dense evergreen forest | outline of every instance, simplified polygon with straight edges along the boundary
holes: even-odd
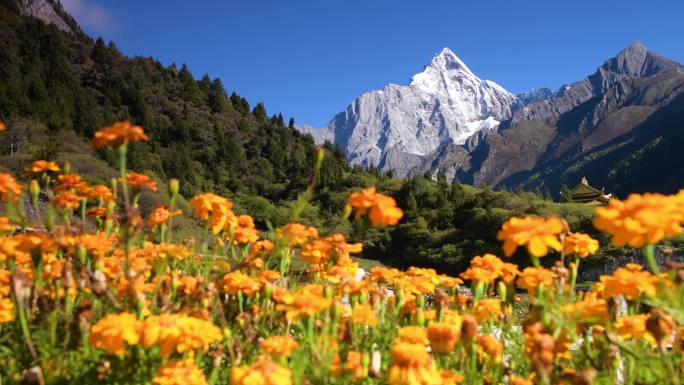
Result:
[[[153,58],[125,57],[113,43],[88,37],[68,15],[63,15],[76,34],[64,33],[33,18],[22,16],[16,1],[2,0],[0,8],[0,118],[9,128],[0,140],[0,167],[18,173],[32,161],[38,159],[55,159],[68,162],[88,179],[103,181],[114,175],[115,154],[110,151],[93,152],[87,141],[99,127],[127,119],[143,127],[152,140],[146,143],[134,143],[130,153],[130,168],[152,176],[161,182],[173,176],[181,181],[181,194],[186,197],[209,190],[229,197],[236,203],[236,211],[249,211],[262,229],[286,223],[298,194],[305,189],[311,176],[315,146],[312,138],[296,131],[292,117],[287,120],[280,114],[269,115],[263,103],[252,106],[219,79],[205,75],[197,80],[186,65],[165,66]],[[425,175],[399,181],[374,169],[366,170],[349,166],[342,150],[328,143],[324,147],[326,154],[314,199],[301,215],[299,220],[348,234],[354,239],[367,239],[364,256],[398,266],[409,264],[439,267],[451,271],[463,269],[473,255],[501,250],[495,231],[510,215],[555,213],[566,217],[577,230],[591,232],[592,207],[582,205],[554,203],[538,194],[498,192],[447,182],[443,175]],[[333,214],[341,211],[349,192],[372,185],[394,196],[407,213],[399,226],[391,230],[372,229],[364,224],[338,220]]]

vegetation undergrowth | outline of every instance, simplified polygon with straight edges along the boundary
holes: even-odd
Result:
[[[181,184],[173,178],[168,183],[168,202],[143,215],[140,205],[141,192],[160,188],[152,178],[127,170],[129,145],[149,139],[141,128],[124,121],[96,132],[92,143],[95,148],[109,147],[118,155],[118,174],[108,185],[87,183],[67,166],[44,160],[35,161],[26,171],[27,184],[20,184],[9,172],[0,175],[0,383],[221,384],[470,384],[681,384],[684,376],[684,267],[670,261],[662,271],[652,252],[655,244],[681,234],[684,220],[684,190],[676,195],[636,194],[595,209],[594,227],[608,235],[616,248],[628,245],[644,250],[651,272],[633,263],[604,276],[586,291],[576,291],[579,265],[599,250],[599,241],[588,234],[572,231],[572,224],[553,214],[512,216],[493,232],[506,259],[526,253],[530,263],[518,266],[489,253],[474,257],[459,277],[439,274],[434,269],[409,267],[403,271],[378,265],[365,273],[352,256],[361,254],[365,244],[349,242],[337,227],[348,220],[360,228],[381,229],[395,226],[416,207],[402,210],[395,199],[370,187],[351,193],[337,217],[320,229],[300,223],[320,180],[325,150],[314,153],[312,180],[291,206],[289,223],[258,229],[252,216],[235,213],[232,200],[213,193],[198,194],[188,201],[193,219],[179,205]],[[179,224],[199,227],[192,237],[178,241]]]

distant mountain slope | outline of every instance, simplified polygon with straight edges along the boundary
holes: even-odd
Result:
[[[1,168],[11,167],[17,172],[33,159],[59,154],[60,160],[70,160],[78,170],[98,172],[93,177],[103,178],[106,173],[94,165],[91,154],[113,164],[116,156],[108,150],[94,154],[87,144],[95,130],[120,120],[129,119],[145,128],[152,140],[147,143],[137,143],[131,148],[130,162],[132,169],[153,173],[161,178],[176,177],[181,179],[182,193],[188,196],[204,190],[225,193],[243,191],[277,200],[290,199],[305,187],[310,176],[315,142],[309,137],[301,134],[280,115],[268,116],[262,103],[251,109],[247,101],[234,93],[229,97],[221,81],[205,76],[197,81],[186,66],[164,66],[156,59],[139,57],[129,58],[122,54],[114,44],[90,39],[55,0],[1,0],[0,5],[0,119],[9,125],[8,134],[0,138]],[[337,173],[348,167],[343,158],[326,166]],[[69,137],[66,132],[80,139],[67,145],[61,140],[43,140]]]
[[[430,172],[475,185],[546,190],[557,196],[562,185],[576,184],[582,176],[590,176],[593,183],[621,195],[631,191],[667,191],[684,186],[684,180],[677,181],[677,172],[660,171],[643,175],[640,160],[646,156],[657,163],[676,156],[672,147],[661,142],[667,138],[676,142],[681,129],[678,97],[683,93],[682,82],[684,66],[651,51],[640,43],[634,43],[603,63],[593,74],[582,80],[563,86],[556,92],[543,88],[514,96],[492,82],[479,79],[448,49],[437,55],[424,71],[414,77],[408,86],[387,85],[383,90],[364,94],[320,131],[305,126],[301,131],[313,134],[317,141],[333,140],[344,149],[350,162],[364,166],[375,165],[401,176]]]

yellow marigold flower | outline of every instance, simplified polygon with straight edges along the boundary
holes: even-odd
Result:
[[[504,312],[503,308],[503,304],[500,299],[492,298],[484,298],[486,299],[481,299],[474,304],[473,309],[473,314],[479,322],[485,322],[491,320],[495,320]]]
[[[442,385],[457,385],[463,382],[464,380],[464,376],[457,372],[453,372],[445,369],[440,369],[439,372],[442,378]]]
[[[684,199],[679,195],[672,195],[668,196],[655,193],[647,193],[642,195],[638,194],[630,194],[626,200],[611,199],[606,207],[597,207],[594,222],[595,227],[612,235],[613,245],[620,246],[627,244],[637,247],[641,247],[646,244],[656,244],[662,239],[676,235],[682,232],[681,224],[684,220]]]
[[[15,227],[11,222],[8,217],[4,216],[0,216],[0,232],[13,232],[15,229]]]
[[[649,314],[637,314],[626,316],[618,317],[614,323],[614,328],[619,337],[624,340],[644,340],[655,346],[656,341],[652,334],[647,330],[646,323],[649,317]]]
[[[176,210],[172,212],[166,207],[162,206],[158,206],[149,214],[148,219],[148,226],[153,228],[154,227],[160,226],[167,223],[169,219],[175,216],[181,215],[182,211],[180,210]]]
[[[121,313],[117,314],[110,314],[106,316],[91,327],[91,333],[88,340],[91,345],[97,348],[107,351],[108,353],[120,355],[126,353],[126,345],[136,345],[140,342],[141,323],[134,314],[128,313]]]
[[[656,293],[656,284],[659,278],[653,275],[649,272],[643,270],[643,267],[637,264],[629,263],[625,267],[617,268],[611,276],[600,276],[600,284],[596,288],[600,293],[603,298],[608,298],[623,295],[630,300],[635,300],[639,298],[643,295],[653,297]]]
[[[477,339],[477,343],[481,350],[483,352],[497,363],[501,362],[504,346],[502,342],[498,340],[495,336],[488,334],[484,335],[480,335]]]
[[[539,258],[545,256],[550,248],[558,251],[562,251],[562,245],[558,239],[558,235],[567,231],[567,224],[558,217],[552,216],[546,218],[533,216],[526,217],[513,217],[506,221],[497,235],[497,239],[504,241],[503,247],[504,255],[510,258],[519,246],[526,246],[531,256]]]
[[[503,275],[504,267],[504,262],[492,254],[486,254],[482,256],[476,256],[471,260],[470,267],[464,272],[460,274],[460,277],[477,283],[479,282],[487,284],[492,284],[495,280]]]
[[[307,227],[301,224],[297,223],[290,223],[281,228],[276,230],[277,237],[286,241],[292,246],[301,245],[314,239],[318,239],[318,232],[316,228],[312,227]]]
[[[424,327],[410,325],[412,326],[405,326],[399,329],[397,342],[403,342],[412,344],[416,344],[429,345],[430,341],[428,337],[427,331]]]
[[[204,373],[196,364],[193,359],[186,359],[188,360],[170,361],[160,367],[152,381],[153,384],[162,385],[206,385],[207,383]]]
[[[273,361],[267,356],[259,356],[253,364],[234,367],[231,370],[230,375],[231,385],[292,385],[292,375],[290,369],[280,365]]]
[[[156,182],[152,180],[146,175],[137,173],[130,172],[126,174],[127,183],[135,189],[139,189],[146,188],[152,191],[157,191],[157,186]]]
[[[273,336],[266,339],[259,340],[259,344],[260,352],[270,354],[277,357],[283,357],[287,358],[291,356],[299,347],[299,343],[295,339],[290,336]]]
[[[148,141],[149,137],[145,135],[143,129],[138,126],[134,126],[128,121],[124,121],[113,124],[112,126],[104,128],[96,132],[94,137],[92,140],[92,147],[99,148],[108,145],[116,147],[122,144],[126,145],[132,141]]]
[[[29,173],[36,174],[47,172],[59,172],[61,171],[59,167],[56,162],[50,161],[42,160],[34,161],[30,167],[28,167],[26,171]]]
[[[81,198],[77,195],[69,191],[63,191],[53,197],[52,201],[51,201],[54,206],[63,209],[78,209],[81,205]]]
[[[143,346],[148,347],[158,344],[160,348],[160,355],[163,357],[169,357],[173,352],[177,352],[181,354],[188,352],[192,354],[197,349],[207,351],[210,344],[223,340],[223,335],[219,328],[210,322],[197,318],[180,314],[163,314],[156,316],[151,316],[144,320],[142,328],[142,342]]]
[[[363,303],[365,304],[360,304],[353,307],[352,312],[351,319],[353,323],[371,326],[372,327],[376,326],[378,321],[377,316],[370,303]]]
[[[19,196],[22,191],[22,186],[18,183],[16,181],[13,176],[7,173],[0,173],[0,200],[6,201],[10,199],[14,200],[18,200]]]
[[[396,225],[403,216],[403,212],[400,208],[396,207],[396,202],[393,198],[376,192],[375,187],[371,187],[360,192],[355,192],[351,194],[348,200],[348,204],[352,207],[356,209],[356,218],[359,218],[369,212],[369,218],[374,227],[379,227]]]
[[[8,323],[14,321],[15,317],[14,308],[14,304],[11,299],[0,296],[0,324],[4,323]]]
[[[393,344],[391,351],[392,363],[388,371],[387,380],[390,385],[438,385],[442,384],[442,378],[431,357],[427,352],[425,346],[417,344],[401,343]]]
[[[287,292],[282,295],[277,295],[274,292],[274,298],[279,304],[275,307],[279,311],[284,311],[287,320],[295,320],[301,317],[306,316],[311,317],[329,308],[333,303],[332,299],[324,297],[324,287],[321,285],[314,285],[310,284],[303,287],[299,290],[295,292]]]
[[[226,293],[233,295],[241,292],[247,296],[252,296],[261,290],[262,285],[261,281],[246,274],[239,270],[234,271],[224,275],[221,281],[221,286]]]
[[[517,286],[528,291],[528,295],[534,295],[538,287],[546,290],[553,287],[554,280],[557,276],[556,272],[543,268],[529,267],[524,269],[520,276],[516,281]]]
[[[599,247],[599,242],[588,235],[583,233],[576,233],[570,232],[564,237],[563,244],[563,255],[576,255],[581,258],[585,258],[591,254],[595,254]]]
[[[443,322],[432,322],[427,329],[427,334],[432,351],[438,353],[452,353],[456,344],[460,338],[460,325]]]

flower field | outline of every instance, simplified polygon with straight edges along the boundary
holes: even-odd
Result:
[[[411,267],[405,271],[379,266],[365,273],[354,259],[363,249],[332,229],[313,228],[298,222],[298,214],[314,193],[323,153],[317,153],[312,180],[292,210],[292,222],[280,228],[257,229],[251,216],[234,214],[231,199],[207,192],[190,199],[191,213],[177,209],[179,181],[169,180],[168,204],[143,215],[138,201],[142,190],[157,190],[157,184],[146,175],[128,172],[126,164],[129,142],[148,140],[143,129],[124,121],[96,132],[91,145],[96,148],[111,146],[119,156],[119,176],[108,185],[90,185],[67,166],[39,159],[20,177],[0,172],[0,384],[223,384],[248,385],[331,384],[449,385],[454,384],[684,384],[684,266],[671,262],[663,268],[654,259],[654,245],[681,233],[684,220],[684,190],[676,195],[636,194],[596,209],[594,227],[611,235],[613,244],[641,248],[649,263],[648,269],[631,263],[602,278],[586,291],[575,289],[580,261],[599,250],[598,240],[574,231],[559,217],[512,217],[503,223],[497,237],[502,242],[500,255],[473,256],[469,268],[457,277],[440,274],[431,269]],[[404,214],[394,200],[371,187],[351,194],[340,218],[353,218],[376,227],[396,226]],[[180,216],[194,217],[204,236],[186,240],[174,238],[174,219]],[[518,267],[505,259],[521,252],[529,255],[530,267]]]

